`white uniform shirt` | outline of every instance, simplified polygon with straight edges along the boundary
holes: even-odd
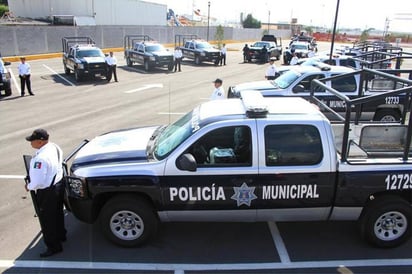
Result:
[[[227,49],[224,45],[224,47],[222,47],[221,52],[221,54],[226,55],[227,51]]]
[[[115,56],[107,56],[106,58],[106,62],[109,66],[116,65],[117,65],[117,60]]]
[[[56,174],[55,183],[59,182],[63,176],[62,164],[63,154],[60,148],[55,144],[49,142],[39,149],[31,160],[29,174],[30,178],[30,182],[27,186],[29,190],[45,189],[50,186],[53,179]],[[57,149],[60,153],[58,155]]]
[[[269,66],[266,71],[266,75],[264,76],[276,76],[277,70],[275,65],[273,64],[269,65]]]
[[[210,99],[213,100],[221,99],[225,99],[225,95],[224,91],[223,86],[218,87],[220,88],[215,88],[215,89],[212,94]]]
[[[175,59],[179,59],[182,58],[182,53],[181,49],[176,49],[174,52],[174,57]]]
[[[31,73],[31,69],[29,64],[27,63],[20,63],[18,67],[18,71],[19,75],[23,76],[24,75],[30,75]]]
[[[290,65],[296,65],[298,62],[299,58],[297,56],[293,56],[290,61]]]

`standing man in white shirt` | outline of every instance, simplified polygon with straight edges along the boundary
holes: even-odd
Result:
[[[272,80],[276,79],[278,72],[274,63],[276,59],[275,57],[271,57],[269,61],[269,66],[266,71],[265,76],[266,79],[268,80]]]
[[[26,59],[24,56],[20,58],[21,62],[18,67],[18,71],[21,85],[21,96],[23,97],[25,94],[25,88],[27,85],[27,89],[30,95],[32,96],[36,95],[32,92],[31,86],[31,82],[30,78],[31,74],[31,70],[30,63],[29,65],[26,61]]]
[[[181,49],[178,47],[176,47],[174,51],[174,72],[176,72],[178,67],[179,72],[181,72],[181,62],[183,55]]]
[[[62,181],[63,175],[62,163],[63,155],[62,151],[56,144],[49,142],[49,135],[45,129],[35,129],[31,135],[26,137],[26,140],[30,142],[32,147],[37,150],[35,155],[31,158],[29,173],[29,182],[26,186],[26,191],[35,191],[36,202],[39,209],[38,215],[44,241],[47,247],[46,251],[40,254],[40,257],[48,257],[63,251],[62,242],[66,241],[66,231],[64,223],[63,200],[64,186]]]
[[[220,60],[219,64],[221,65],[223,65],[221,64],[226,65],[226,59],[227,49],[225,44],[223,44],[223,45],[220,52]]]
[[[108,54],[110,55],[106,57],[106,62],[108,67],[107,80],[109,83],[111,80],[113,74],[116,83],[117,81],[118,83],[117,75],[116,71],[117,61],[116,57],[114,56],[112,51]]]
[[[212,94],[210,99],[213,100],[225,99],[225,94],[224,89],[222,85],[222,80],[218,78],[214,81],[213,81],[215,88]]]

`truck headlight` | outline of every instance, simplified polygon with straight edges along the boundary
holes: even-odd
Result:
[[[154,56],[150,56],[152,57],[149,57],[150,61],[156,61],[156,58]]]
[[[84,64],[81,63],[77,65],[78,69],[84,69]]]
[[[200,55],[202,56],[206,56],[206,53],[205,52],[201,52]]]
[[[79,198],[83,198],[86,197],[86,188],[85,179],[80,177],[67,177],[67,181],[66,181],[68,189],[70,194]]]

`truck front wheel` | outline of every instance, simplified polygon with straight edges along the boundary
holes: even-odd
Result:
[[[149,71],[150,69],[149,61],[145,60],[144,63],[144,67],[145,71]]]
[[[375,115],[374,119],[375,121],[388,122],[397,122],[399,121],[401,117],[398,111],[391,109],[380,109]]]
[[[196,65],[200,65],[201,61],[200,62],[200,58],[201,57],[197,56],[195,58],[195,63]]]
[[[81,73],[80,73],[78,69],[75,69],[74,72],[76,82],[80,82],[82,79]]]
[[[133,63],[129,57],[127,57],[126,62],[128,67],[132,67],[133,65]]]
[[[100,222],[104,234],[109,240],[118,245],[125,247],[131,247],[141,245],[157,232],[158,220],[153,209],[147,202],[141,200],[137,197],[127,195],[123,195],[111,199],[103,208],[100,215]]]
[[[395,247],[407,241],[411,235],[411,224],[412,208],[410,204],[401,198],[392,197],[386,198],[382,197],[377,201],[372,201],[362,214],[360,221],[361,234],[367,242],[379,247]]]

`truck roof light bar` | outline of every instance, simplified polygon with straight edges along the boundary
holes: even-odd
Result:
[[[244,90],[246,91],[241,91],[241,98],[246,111],[246,116],[249,118],[263,118],[267,117],[268,111],[268,107],[265,101],[263,96],[259,91],[255,90]]]

